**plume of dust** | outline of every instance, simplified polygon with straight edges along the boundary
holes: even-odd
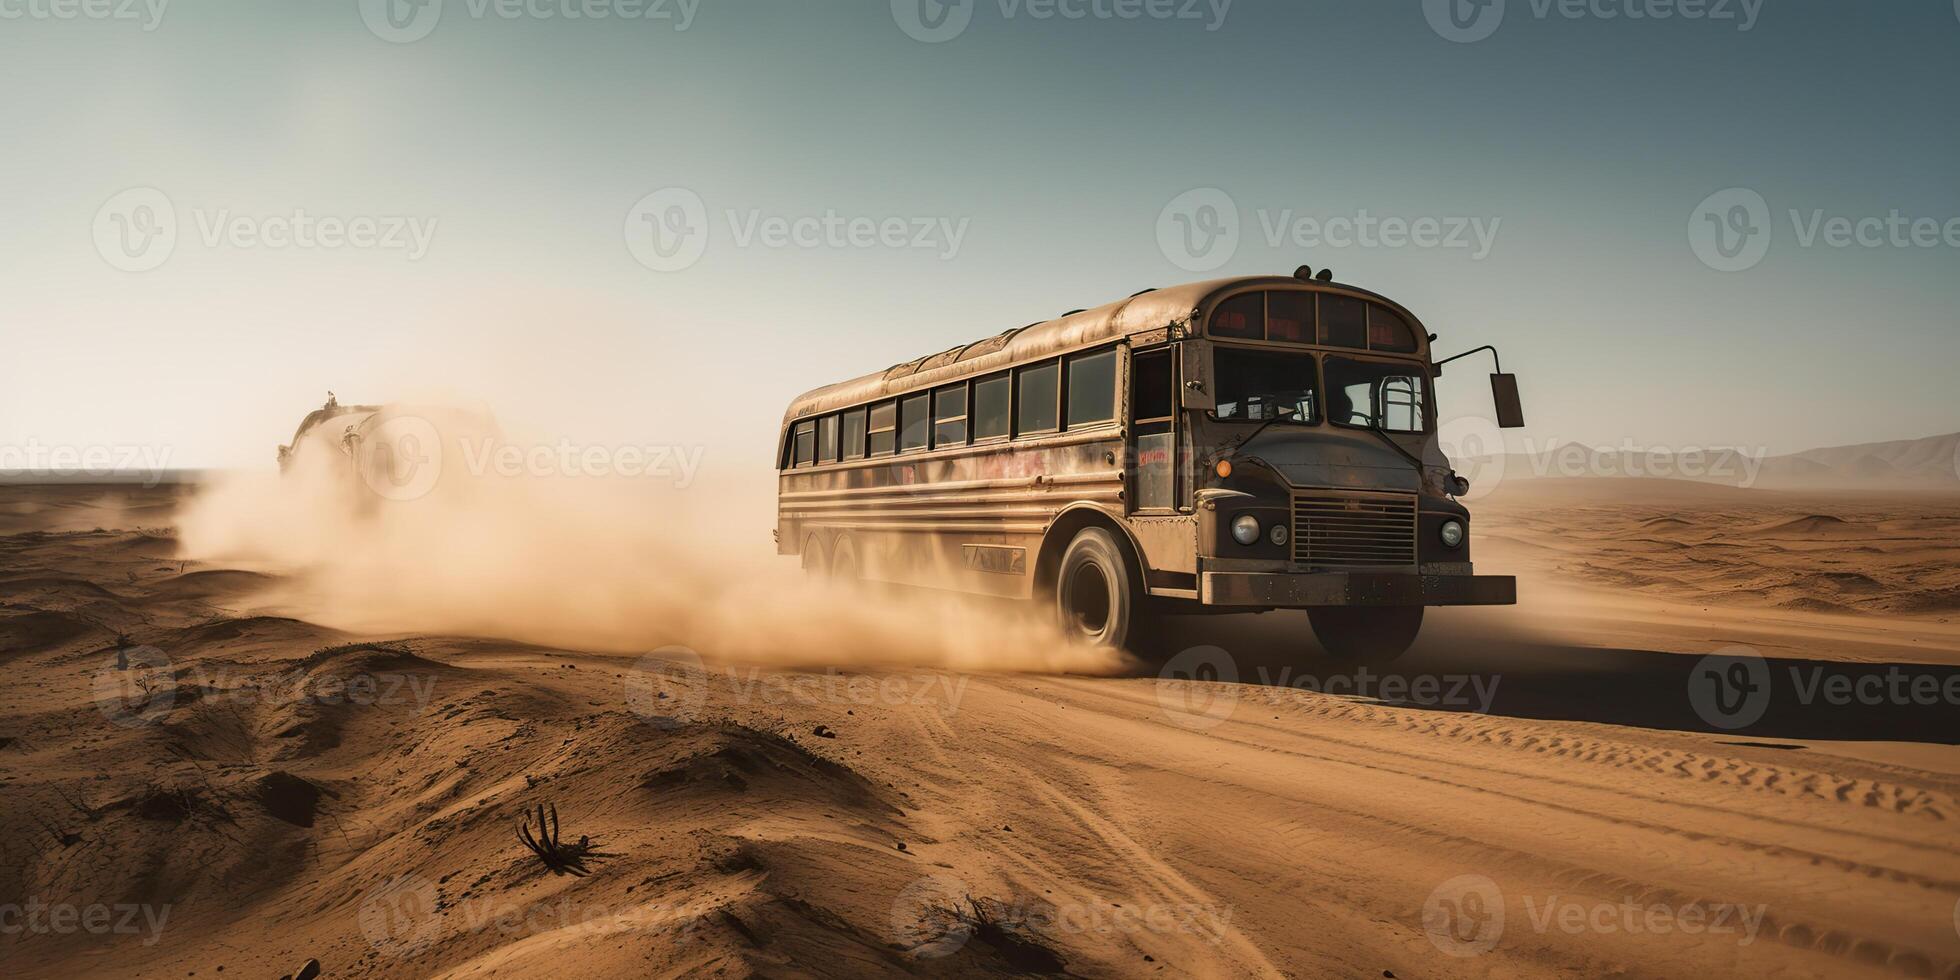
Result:
[[[1134,666],[1125,655],[1076,643],[1031,610],[935,593],[876,594],[814,581],[772,547],[774,472],[757,465],[680,487],[671,479],[501,469],[483,464],[492,447],[553,445],[507,440],[491,423],[469,413],[391,407],[383,412],[441,420],[441,475],[431,491],[414,499],[388,499],[376,493],[356,462],[325,437],[295,448],[288,471],[225,474],[189,498],[177,516],[183,557],[274,573],[279,583],[259,599],[266,609],[356,633],[468,635],[623,654],[680,644],[713,661],[801,668],[918,666],[970,671],[1120,672]]]

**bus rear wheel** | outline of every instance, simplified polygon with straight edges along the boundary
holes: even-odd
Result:
[[[850,584],[856,583],[860,577],[855,546],[849,537],[840,537],[834,546],[829,573],[831,579],[839,583]]]
[[[1334,658],[1351,663],[1384,664],[1399,658],[1415,641],[1423,620],[1424,608],[1417,607],[1326,607],[1309,610],[1309,617],[1313,631],[1323,648]]]
[[[827,574],[829,563],[821,539],[813,533],[806,540],[801,553],[801,567],[806,576],[813,579],[820,578]]]
[[[1139,576],[1113,535],[1102,527],[1088,527],[1077,533],[1061,557],[1054,589],[1056,607],[1064,630],[1074,637],[1094,645],[1136,650],[1145,629],[1140,628],[1144,615],[1144,601]]]

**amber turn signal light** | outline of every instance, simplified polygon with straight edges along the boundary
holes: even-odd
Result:
[[[1221,479],[1229,478],[1233,471],[1232,463],[1226,459],[1219,459],[1215,465],[1215,473]]]

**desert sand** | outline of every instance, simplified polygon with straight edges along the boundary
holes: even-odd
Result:
[[[1170,626],[1185,653],[1166,666],[1016,659],[997,671],[970,660],[754,666],[501,634],[493,623],[453,632],[378,630],[302,613],[277,568],[185,557],[176,527],[189,487],[0,486],[0,826],[0,976],[278,977],[314,957],[328,977],[845,976],[1050,972],[1089,976],[1493,977],[1960,976],[1960,713],[1949,699],[1831,703],[1817,678],[1951,690],[1960,664],[1960,499],[1950,494],[1788,493],[1633,480],[1517,481],[1473,506],[1479,567],[1521,575],[1519,608],[1432,612],[1416,650],[1392,667],[1358,675],[1322,661],[1299,614],[1191,619]],[[1733,729],[1712,721],[1689,694],[1701,656],[1750,648],[1773,679],[1761,717]],[[579,873],[554,873],[517,840],[517,821],[541,804],[556,807],[564,845],[589,837]]]

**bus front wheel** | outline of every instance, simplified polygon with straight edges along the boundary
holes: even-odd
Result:
[[[1417,607],[1324,607],[1310,610],[1309,615],[1313,632],[1324,649],[1335,658],[1347,662],[1377,664],[1393,661],[1407,651],[1418,635],[1423,620],[1424,608]]]
[[[1142,631],[1138,629],[1144,610],[1140,578],[1113,535],[1102,527],[1089,527],[1078,532],[1066,549],[1059,564],[1054,593],[1062,625],[1069,634],[1090,644],[1120,648],[1135,648]]]

